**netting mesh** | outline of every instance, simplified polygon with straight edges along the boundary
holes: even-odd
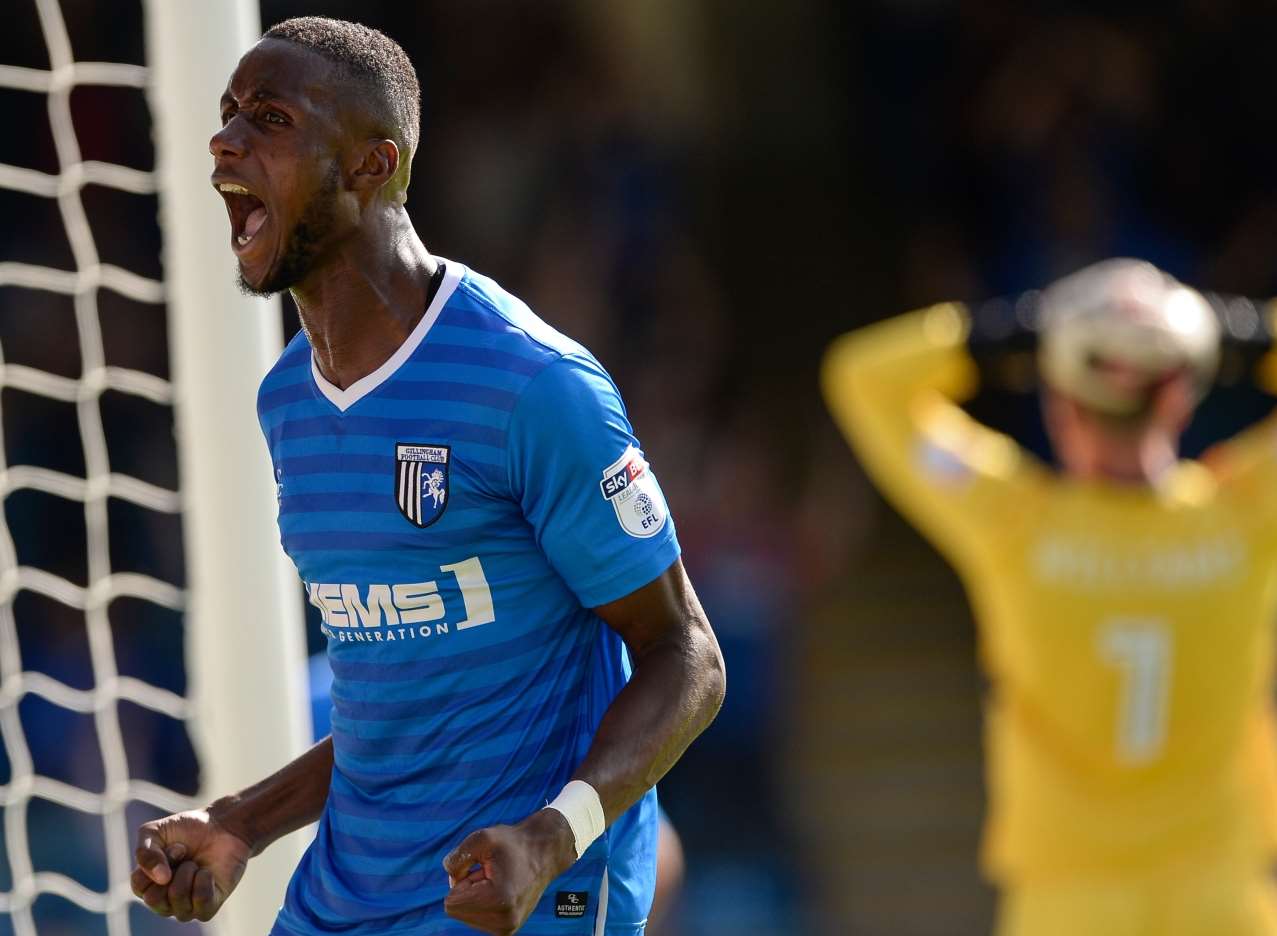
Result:
[[[41,303],[56,295],[73,310],[74,333],[59,334],[58,342],[78,344],[79,374],[70,376],[12,360],[0,329],[0,424],[21,419],[23,433],[54,431],[14,412],[21,401],[70,405],[83,454],[83,475],[38,464],[10,463],[10,445],[0,446],[0,496],[7,510],[0,514],[0,734],[8,764],[8,779],[0,787],[4,852],[9,865],[8,886],[0,873],[0,910],[17,936],[33,936],[37,930],[36,906],[42,895],[55,895],[105,920],[105,932],[117,936],[129,933],[133,817],[125,812],[135,802],[168,812],[189,807],[188,798],[153,781],[131,775],[121,717],[122,701],[177,720],[188,717],[188,702],[178,692],[120,672],[110,613],[113,603],[129,598],[176,612],[184,603],[181,586],[146,572],[113,570],[112,527],[121,504],[175,518],[180,508],[177,490],[113,469],[103,414],[105,393],[168,407],[172,388],[164,375],[108,364],[100,305],[123,298],[153,311],[152,332],[163,334],[164,290],[161,281],[103,261],[85,207],[86,186],[136,195],[155,195],[154,173],[107,162],[83,160],[72,112],[72,91],[88,86],[142,89],[148,77],[143,65],[76,61],[58,0],[33,0],[49,61],[48,70],[0,64],[0,88],[45,95],[57,172],[0,163],[0,189],[54,202],[73,260],[73,270],[16,260],[0,251],[0,291],[21,297],[14,303]],[[41,868],[33,858],[29,819],[33,808],[52,804],[100,819],[106,859],[98,890],[62,871]],[[33,698],[90,719],[101,757],[99,789],[84,788],[66,779],[41,774],[29,734],[40,722],[28,716]],[[82,615],[91,678],[86,686],[31,668],[19,632],[43,626],[38,616],[23,622],[23,594],[39,596]],[[79,560],[83,576],[26,562],[23,538],[40,528],[29,519],[15,524],[9,507],[21,492],[37,492],[83,508],[85,556]],[[127,528],[131,537],[146,527],[135,523]],[[44,747],[60,739],[34,738]]]

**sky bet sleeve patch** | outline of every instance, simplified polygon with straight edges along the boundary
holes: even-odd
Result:
[[[662,530],[666,523],[668,509],[662,493],[647,463],[638,449],[630,445],[617,461],[604,470],[600,485],[602,496],[611,503],[622,528],[631,536],[642,538],[654,536]]]

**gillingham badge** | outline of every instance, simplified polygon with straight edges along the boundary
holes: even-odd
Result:
[[[439,520],[446,508],[448,497],[450,454],[450,446],[421,443],[397,443],[396,449],[395,498],[402,515],[420,529],[426,527]]]

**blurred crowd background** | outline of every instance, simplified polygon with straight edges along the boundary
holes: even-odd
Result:
[[[408,207],[429,249],[492,275],[594,351],[616,378],[676,517],[692,577],[721,639],[731,678],[724,712],[661,786],[662,801],[685,841],[689,869],[680,907],[657,936],[813,934],[975,934],[987,931],[993,898],[975,871],[982,802],[976,641],[960,588],[940,560],[875,495],[833,429],[817,396],[816,371],[822,346],[839,331],[933,301],[1018,293],[1107,255],[1143,256],[1196,286],[1263,296],[1277,292],[1277,113],[1269,88],[1277,6],[1240,0],[1173,0],[1163,4],[933,0],[592,1],[588,0],[262,0],[262,25],[305,13],[353,18],[384,30],[409,50],[423,81],[423,135]],[[0,287],[0,345],[4,358],[75,378],[81,368],[71,299]],[[4,503],[21,562],[85,583],[83,508],[53,496],[20,491]],[[151,169],[154,157],[142,92],[84,87],[71,97],[83,157]],[[0,398],[6,460],[84,474],[75,408],[6,388]],[[104,774],[93,721],[28,696],[18,707],[40,773],[100,791]],[[23,592],[15,603],[24,665],[85,689],[94,683],[82,614]],[[178,481],[167,409],[109,393],[102,402],[113,469],[172,488]],[[110,614],[121,671],[182,692],[180,617],[141,602],[117,601]],[[157,199],[87,187],[83,199],[103,259],[159,277]],[[104,889],[104,847],[98,819],[35,801],[30,814],[34,862]],[[180,723],[120,703],[131,772],[191,793],[198,769]],[[77,60],[144,61],[138,0],[63,0]],[[183,583],[179,522],[112,502],[112,566]],[[0,190],[0,258],[74,268],[56,203]],[[164,311],[101,292],[98,302],[108,362],[167,375]],[[57,171],[43,94],[0,90],[0,163]],[[11,0],[0,40],[0,63],[48,68],[33,3]],[[1044,446],[1032,391],[983,393],[975,410],[1039,450]],[[1263,411],[1268,402],[1231,394],[1208,399],[1189,441],[1195,451]],[[103,925],[55,896],[36,903],[41,936],[105,934]],[[138,910],[136,934],[181,931]]]

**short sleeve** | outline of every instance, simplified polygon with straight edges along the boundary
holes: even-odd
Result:
[[[585,355],[568,355],[546,366],[523,391],[510,421],[508,452],[511,489],[533,529],[541,551],[585,607],[596,607],[625,596],[656,579],[680,556],[673,520],[661,489],[634,435],[617,388],[601,366]]]

